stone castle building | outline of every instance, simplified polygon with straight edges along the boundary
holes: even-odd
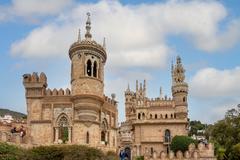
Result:
[[[39,75],[36,73],[23,75],[23,82],[26,92],[25,91],[27,106],[27,129],[28,143],[35,145],[47,145],[60,143],[77,144],[81,144],[99,148],[105,150],[109,150],[116,151],[117,145],[117,131],[118,115],[117,104],[114,93],[110,99],[104,95],[104,66],[107,59],[107,55],[105,47],[105,42],[101,45],[94,41],[90,32],[91,28],[90,14],[88,14],[86,25],[85,39],[81,40],[80,33],[77,41],[70,46],[69,55],[71,62],[71,89],[62,90],[64,89],[47,89],[47,77],[43,72]]]
[[[172,65],[172,98],[163,97],[161,89],[160,90],[160,97],[153,99],[148,98],[146,94],[146,82],[144,79],[144,83],[139,85],[137,80],[136,85],[136,91],[130,90],[129,85],[125,93],[125,105],[126,121],[122,123],[119,132],[119,147],[125,149],[128,153],[130,157],[140,156],[148,154],[151,157],[156,154],[160,154],[163,150],[165,153],[169,153],[171,140],[174,136],[179,135],[188,135],[188,104],[187,100],[188,94],[188,85],[185,81],[185,70],[182,64],[180,57],[178,55],[175,65]]]

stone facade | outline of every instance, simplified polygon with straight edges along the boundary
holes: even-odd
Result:
[[[99,148],[106,151],[116,151],[117,147],[117,130],[118,116],[117,103],[115,99],[115,94],[111,94],[111,99],[104,95],[104,66],[106,62],[107,56],[105,48],[105,44],[101,45],[92,40],[92,36],[90,32],[91,27],[90,14],[88,17],[86,24],[86,30],[85,39],[81,40],[80,33],[77,41],[72,44],[69,50],[69,55],[71,62],[71,89],[48,89],[47,78],[44,73],[37,74],[37,73],[23,75],[23,82],[26,92],[25,91],[27,106],[27,139],[29,144],[34,145],[47,145],[63,143],[87,145],[93,147]]]
[[[143,156],[148,159],[156,159],[165,156],[159,154],[167,154],[171,152],[170,146],[171,140],[174,136],[179,135],[188,135],[188,104],[187,100],[188,94],[188,85],[185,81],[185,70],[182,64],[180,57],[178,55],[175,66],[172,63],[172,98],[168,98],[167,96],[163,96],[160,87],[160,96],[154,99],[148,98],[146,94],[146,82],[144,79],[144,83],[139,85],[137,80],[136,85],[136,91],[131,91],[129,85],[125,93],[125,105],[126,121],[122,123],[119,129],[118,136],[119,148],[124,149],[128,153],[129,157]],[[160,159],[167,159],[166,157]]]

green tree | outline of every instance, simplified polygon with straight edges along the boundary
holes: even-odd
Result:
[[[183,152],[184,153],[187,149],[188,151],[188,146],[192,143],[196,143],[191,137],[185,136],[175,136],[172,140],[170,147],[173,152],[175,153],[179,150]]]
[[[229,155],[229,160],[233,160],[240,159],[240,143],[237,144],[233,146],[231,151]]]

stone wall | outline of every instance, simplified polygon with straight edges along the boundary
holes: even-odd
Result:
[[[177,152],[175,155],[171,150],[169,154],[163,151],[154,151],[152,155],[149,150],[144,153],[144,159],[147,160],[197,160],[217,160],[215,156],[214,155],[214,148],[213,144],[209,143],[211,144],[206,145],[202,143],[199,143],[196,149],[195,144],[191,144],[189,145],[189,149],[183,153],[181,151],[177,151]]]

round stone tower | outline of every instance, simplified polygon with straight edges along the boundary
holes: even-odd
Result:
[[[188,94],[188,84],[184,81],[185,79],[185,70],[183,67],[181,60],[181,59],[178,55],[176,64],[174,67],[172,64],[172,93],[173,99],[175,103],[176,110],[175,110],[177,119],[178,118],[187,118],[188,108],[187,98]]]
[[[104,77],[104,66],[107,58],[105,48],[105,41],[104,39],[103,45],[101,45],[92,40],[92,36],[90,32],[91,28],[90,14],[88,12],[88,16],[86,24],[86,28],[85,39],[81,40],[80,34],[80,30],[77,42],[73,43],[70,48],[69,51],[69,56],[71,60],[71,86],[72,94],[73,96],[78,95],[92,95],[100,97],[103,97]]]

